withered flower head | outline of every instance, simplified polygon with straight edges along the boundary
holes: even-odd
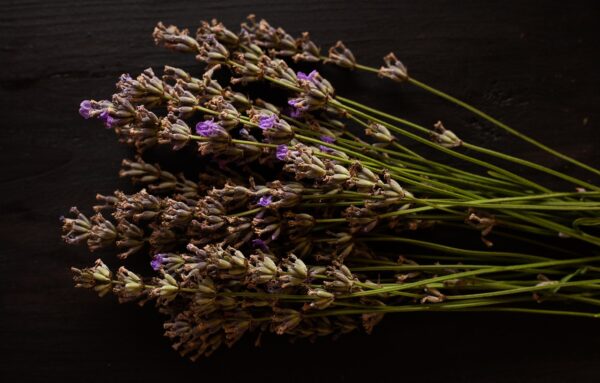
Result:
[[[350,69],[354,69],[356,66],[356,60],[352,52],[344,45],[342,41],[338,41],[335,45],[330,48],[329,51],[328,59],[325,60],[325,62],[330,62],[342,67]]]
[[[152,36],[156,45],[161,45],[169,49],[185,53],[195,53],[200,50],[200,46],[196,40],[189,36],[189,31],[186,29],[180,31],[176,26],[172,25],[167,27],[160,21],[155,28]]]
[[[404,82],[408,77],[407,69],[400,60],[398,60],[394,53],[390,53],[384,57],[384,61],[385,65],[380,67],[378,74],[381,77],[386,77],[398,82]]]

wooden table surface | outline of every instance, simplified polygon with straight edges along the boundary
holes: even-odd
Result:
[[[219,18],[233,29],[251,12],[296,34],[307,29],[324,48],[342,38],[362,63],[377,66],[382,56],[393,50],[405,62],[413,76],[469,101],[549,145],[590,164],[600,165],[600,7],[596,1],[364,1],[205,1],[190,2],[152,1],[4,1],[0,2],[0,380],[4,382],[44,381],[77,382],[178,382],[182,381],[297,382],[598,382],[600,378],[600,321],[510,314],[405,314],[389,317],[369,336],[358,332],[335,341],[289,344],[285,339],[266,337],[261,348],[254,348],[251,338],[196,363],[180,358],[162,335],[161,318],[152,308],[118,304],[111,296],[99,299],[91,292],[73,289],[69,267],[90,265],[97,255],[61,243],[59,217],[75,204],[89,213],[96,192],[107,194],[118,188],[132,190],[126,181],[117,178],[121,158],[133,156],[130,149],[117,143],[113,133],[80,118],[77,112],[79,101],[89,98],[101,99],[111,96],[119,73],[137,74],[146,67],[168,64],[199,72],[191,56],[173,54],[154,46],[150,34],[158,20],[195,29],[201,19]],[[411,87],[393,84],[363,73],[354,74],[331,67],[321,69],[341,93],[430,126],[439,119],[474,142],[501,149],[598,182],[440,100]]]

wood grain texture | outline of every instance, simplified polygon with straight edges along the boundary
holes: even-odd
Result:
[[[595,1],[387,1],[217,1],[187,2],[157,1],[4,1],[0,2],[0,265],[0,379],[4,382],[47,381],[79,382],[200,380],[205,381],[315,382],[319,381],[510,382],[597,382],[600,375],[600,322],[583,319],[567,319],[501,314],[407,314],[387,318],[371,336],[356,333],[336,341],[290,344],[284,339],[266,337],[261,348],[253,348],[253,338],[195,364],[178,357],[162,336],[161,319],[151,308],[117,304],[113,298],[99,299],[90,292],[72,289],[69,266],[90,264],[97,255],[61,244],[58,217],[74,205],[90,207],[95,194],[131,187],[117,177],[120,159],[131,156],[131,150],[116,143],[113,133],[81,120],[76,111],[81,99],[109,97],[119,74],[168,64],[199,71],[190,56],[173,54],[154,47],[150,34],[157,20],[195,28],[199,20],[217,17],[233,28],[251,12],[296,34],[307,29],[324,48],[342,38],[363,64],[378,65],[382,56],[392,50],[400,56],[414,76],[469,101],[536,138],[590,164],[600,165],[600,54],[599,4]],[[322,69],[340,93],[429,125],[439,119],[472,141],[508,151],[597,182],[593,178],[551,158],[455,108],[416,89],[392,84],[363,73],[352,74],[328,66]]]

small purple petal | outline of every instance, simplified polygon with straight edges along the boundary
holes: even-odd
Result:
[[[308,75],[302,72],[297,72],[297,76],[298,80],[310,81],[312,82],[318,73],[315,69],[308,74]]]
[[[210,119],[212,120],[207,120],[200,122],[196,125],[196,132],[200,135],[204,137],[210,137],[215,135],[219,133],[220,127],[217,123],[214,122],[214,119]]]
[[[269,251],[269,249],[267,245],[263,240],[259,239],[255,239],[252,241],[252,245],[261,249],[264,251]]]
[[[265,195],[260,198],[258,202],[259,205],[265,207],[269,206],[272,202],[272,198],[274,198],[270,195]]]
[[[239,130],[239,134],[242,136],[247,136],[249,134],[248,130],[244,129],[246,128],[242,128]]]
[[[273,114],[274,115],[266,116],[260,116],[259,119],[259,128],[263,130],[271,129],[275,124],[277,121],[277,117]]]
[[[289,151],[287,146],[285,145],[278,145],[276,151],[276,158],[283,161],[284,160],[287,158],[288,152]]]
[[[107,116],[106,121],[105,119],[105,124],[106,128],[112,128],[117,122],[118,121],[114,118],[110,116]]]
[[[330,144],[335,142],[337,140],[333,137],[327,136],[320,136],[321,140],[326,143],[330,143]]]
[[[91,118],[90,113],[92,109],[91,101],[89,100],[83,100],[80,104],[79,113],[84,119],[88,119]]]
[[[165,254],[159,253],[160,254],[156,254],[150,264],[151,264],[151,267],[156,271],[158,271],[161,267],[165,261]]]
[[[98,117],[101,121],[106,122],[110,117],[110,116],[107,109],[104,109],[99,115]]]
[[[308,106],[306,103],[305,99],[300,97],[301,98],[297,98],[288,100],[288,105],[292,106],[294,108],[299,112],[303,112],[308,110]]]
[[[322,152],[327,153],[332,153],[335,151],[331,148],[327,147],[323,145],[319,145],[319,148]]]

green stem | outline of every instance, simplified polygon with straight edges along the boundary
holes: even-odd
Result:
[[[350,294],[350,296],[363,296],[376,295],[384,293],[413,289],[417,287],[422,287],[434,282],[441,282],[449,280],[464,278],[478,275],[496,273],[519,270],[574,265],[600,261],[600,256],[589,257],[574,259],[548,261],[506,266],[496,266],[484,269],[474,270],[450,274],[431,278],[414,282],[384,287],[367,291],[363,291]]]
[[[474,145],[467,142],[463,141],[462,146],[468,149],[506,160],[521,165],[552,175],[579,186],[586,187],[595,190],[600,190],[600,188],[594,185],[538,164],[499,152]],[[430,130],[426,128],[390,114],[378,110],[353,101],[337,95],[336,99],[369,112],[413,128],[423,133],[428,134]]]
[[[503,257],[532,260],[545,260],[548,258],[528,254],[511,252],[482,251],[458,248],[427,241],[423,241],[410,238],[387,236],[372,236],[368,237],[358,237],[356,241],[369,242],[398,242],[438,251],[448,254],[483,257],[485,258],[492,257]]]
[[[424,138],[397,127],[382,120],[362,112],[346,105],[334,102],[334,104],[350,113],[349,119],[359,120],[355,115],[381,124],[394,131],[423,144],[436,149],[449,155],[475,164],[487,168],[505,176],[525,186],[527,186],[543,192],[550,192],[550,190],[536,183],[515,174],[485,161],[471,157],[442,146]],[[419,126],[408,121],[404,120],[404,124],[410,126]]]
[[[600,278],[595,280],[590,280],[570,282],[553,282],[542,285],[530,286],[497,291],[473,294],[455,295],[449,295],[444,298],[450,300],[477,299],[508,295],[517,294],[527,292],[532,292],[545,290],[549,290],[560,287],[573,287],[580,286],[592,283],[600,283]]]
[[[595,174],[600,176],[600,170],[592,167],[557,151],[522,133],[516,130],[469,104],[458,99],[413,78],[409,77],[408,82],[435,95],[447,100],[469,111],[506,131],[515,136],[543,150],[552,155],[577,166]]]

